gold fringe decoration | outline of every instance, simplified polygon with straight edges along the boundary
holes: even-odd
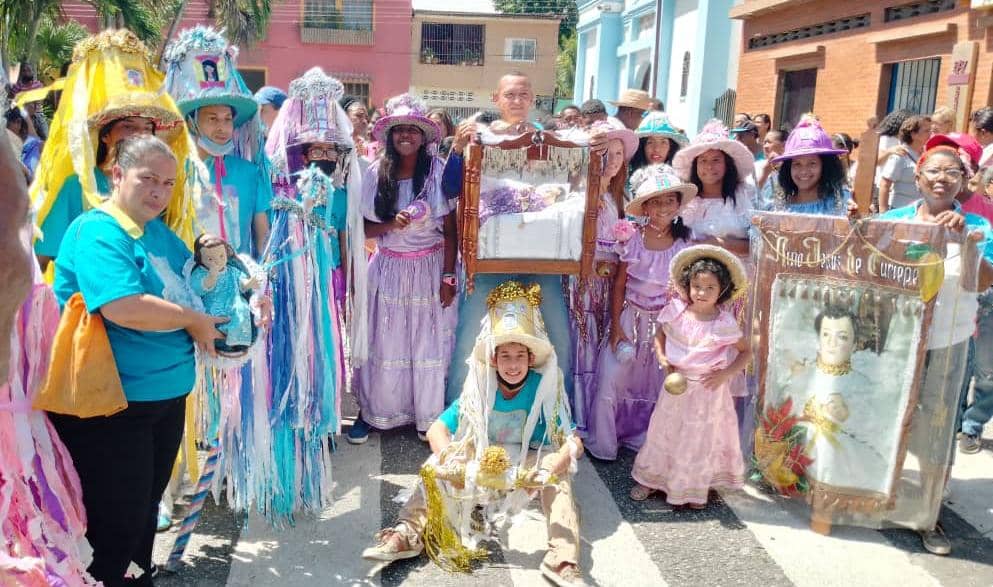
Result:
[[[448,521],[441,492],[436,479],[436,472],[433,466],[426,465],[421,468],[420,474],[426,495],[427,517],[422,537],[427,555],[438,566],[448,572],[471,573],[473,563],[487,561],[489,553],[483,548],[469,549],[463,545],[458,534]]]

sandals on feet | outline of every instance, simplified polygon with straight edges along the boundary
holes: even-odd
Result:
[[[631,499],[637,502],[645,501],[649,497],[657,491],[651,488],[638,484],[631,489],[629,496]]]

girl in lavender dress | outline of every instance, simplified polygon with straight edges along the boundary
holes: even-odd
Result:
[[[378,120],[372,134],[384,147],[382,155],[367,169],[363,183],[363,208],[366,236],[375,239],[378,247],[368,267],[368,311],[370,343],[367,362],[357,370],[356,377],[360,414],[347,437],[355,445],[367,441],[369,428],[388,429],[414,423],[420,437],[444,409],[445,378],[452,351],[456,316],[455,297],[456,226],[453,204],[442,194],[441,179],[444,163],[432,154],[441,132],[435,123],[426,116],[426,106],[407,94],[391,99],[387,105],[388,115]]]
[[[643,501],[656,491],[665,491],[667,503],[704,509],[710,489],[741,489],[744,479],[744,467],[731,388],[751,357],[747,341],[727,303],[745,292],[747,280],[744,266],[737,257],[725,249],[709,245],[697,245],[683,250],[673,258],[669,271],[679,295],[670,301],[659,317],[660,330],[655,341],[658,363],[668,370],[684,376],[685,390],[666,382],[667,393],[661,395],[653,414],[645,443],[636,458],[632,474],[637,483],[630,495],[634,501]]]
[[[644,218],[645,222],[628,240],[618,243],[619,263],[613,285],[609,339],[601,346],[597,373],[598,385],[587,419],[587,447],[593,456],[602,460],[616,460],[619,445],[634,450],[640,450],[665,374],[655,359],[653,347],[656,320],[668,301],[669,265],[673,256],[688,245],[689,232],[679,215],[680,211],[697,193],[694,185],[682,182],[670,167],[662,165],[645,168],[632,178],[636,198],[625,207],[627,214]]]
[[[613,126],[608,123],[594,124],[592,133],[601,135],[607,140],[607,158],[601,177],[595,258],[595,275],[581,283],[577,276],[566,277],[573,353],[572,359],[574,384],[573,419],[581,435],[585,433],[587,416],[596,388],[596,369],[600,344],[606,335],[611,311],[611,291],[618,264],[614,229],[620,219],[624,198],[624,186],[627,180],[626,164],[639,145],[636,135],[626,128]]]

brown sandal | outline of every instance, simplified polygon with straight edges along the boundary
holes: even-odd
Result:
[[[629,497],[634,501],[639,502],[647,500],[652,495],[657,492],[656,490],[637,483],[630,492]]]

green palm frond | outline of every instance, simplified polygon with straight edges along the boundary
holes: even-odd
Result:
[[[46,80],[51,80],[59,77],[61,66],[71,61],[74,46],[89,35],[87,29],[76,21],[68,21],[64,23],[59,23],[50,18],[44,18],[41,24],[35,41],[39,57],[38,70],[39,77]]]
[[[98,14],[106,20],[116,25],[130,29],[137,36],[146,43],[155,44],[159,40],[163,23],[163,2],[153,2],[153,0],[86,0],[97,10]]]
[[[248,47],[265,38],[271,17],[272,2],[268,0],[212,0],[211,4],[216,20],[217,27],[225,29],[225,35],[231,43],[239,46]]]

